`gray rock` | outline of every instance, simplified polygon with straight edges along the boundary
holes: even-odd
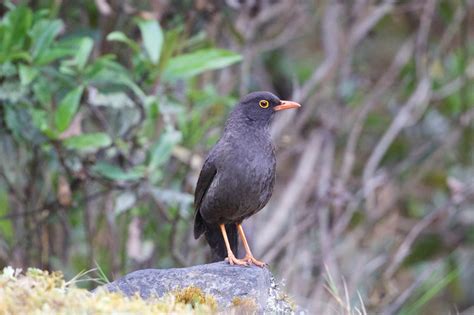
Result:
[[[284,297],[275,282],[271,273],[268,269],[253,266],[249,267],[232,266],[225,262],[219,262],[205,265],[199,265],[187,268],[159,269],[148,269],[136,271],[102,287],[110,291],[120,291],[126,295],[131,296],[138,292],[141,297],[145,299],[151,296],[162,296],[171,291],[192,286],[200,288],[203,292],[213,295],[216,299],[221,309],[231,306],[234,297],[255,299],[260,311],[292,313],[292,307]]]

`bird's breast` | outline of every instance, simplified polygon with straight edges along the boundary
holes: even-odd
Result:
[[[225,198],[220,202],[226,204],[232,209],[232,215],[236,217],[244,217],[252,214],[264,207],[270,198],[273,191],[276,165],[274,151],[271,141],[264,139],[250,139],[247,141],[243,141],[239,144],[229,143],[230,149],[223,162],[218,167],[217,179],[216,184],[221,191],[219,195]]]

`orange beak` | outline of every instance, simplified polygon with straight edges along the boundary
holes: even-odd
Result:
[[[280,105],[275,106],[274,109],[276,111],[285,110],[287,109],[298,108],[302,106],[298,103],[290,101],[287,101],[283,100]]]

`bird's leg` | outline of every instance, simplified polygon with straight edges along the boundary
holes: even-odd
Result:
[[[242,240],[246,253],[245,258],[244,256],[243,260],[258,266],[263,267],[267,264],[254,258],[247,241],[246,238],[244,231],[241,225],[242,224],[237,224],[237,228],[240,236]]]
[[[227,235],[226,231],[225,226],[224,224],[220,224],[221,233],[222,233],[227,250],[227,255],[229,256],[225,259],[232,265],[236,264],[237,265],[247,266],[247,262],[243,260],[237,259],[233,253],[230,246]]]

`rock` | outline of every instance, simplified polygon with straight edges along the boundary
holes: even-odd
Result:
[[[250,298],[256,302],[260,312],[278,312],[291,313],[293,308],[279,289],[275,282],[271,273],[268,269],[253,266],[249,267],[232,266],[225,262],[219,262],[210,264],[201,265],[185,268],[161,269],[148,269],[136,271],[102,287],[110,291],[120,291],[126,295],[131,296],[138,292],[141,297],[145,299],[154,295],[161,297],[168,292],[194,286],[200,288],[203,292],[213,295],[216,299],[221,309],[231,306],[235,297],[243,299]]]

